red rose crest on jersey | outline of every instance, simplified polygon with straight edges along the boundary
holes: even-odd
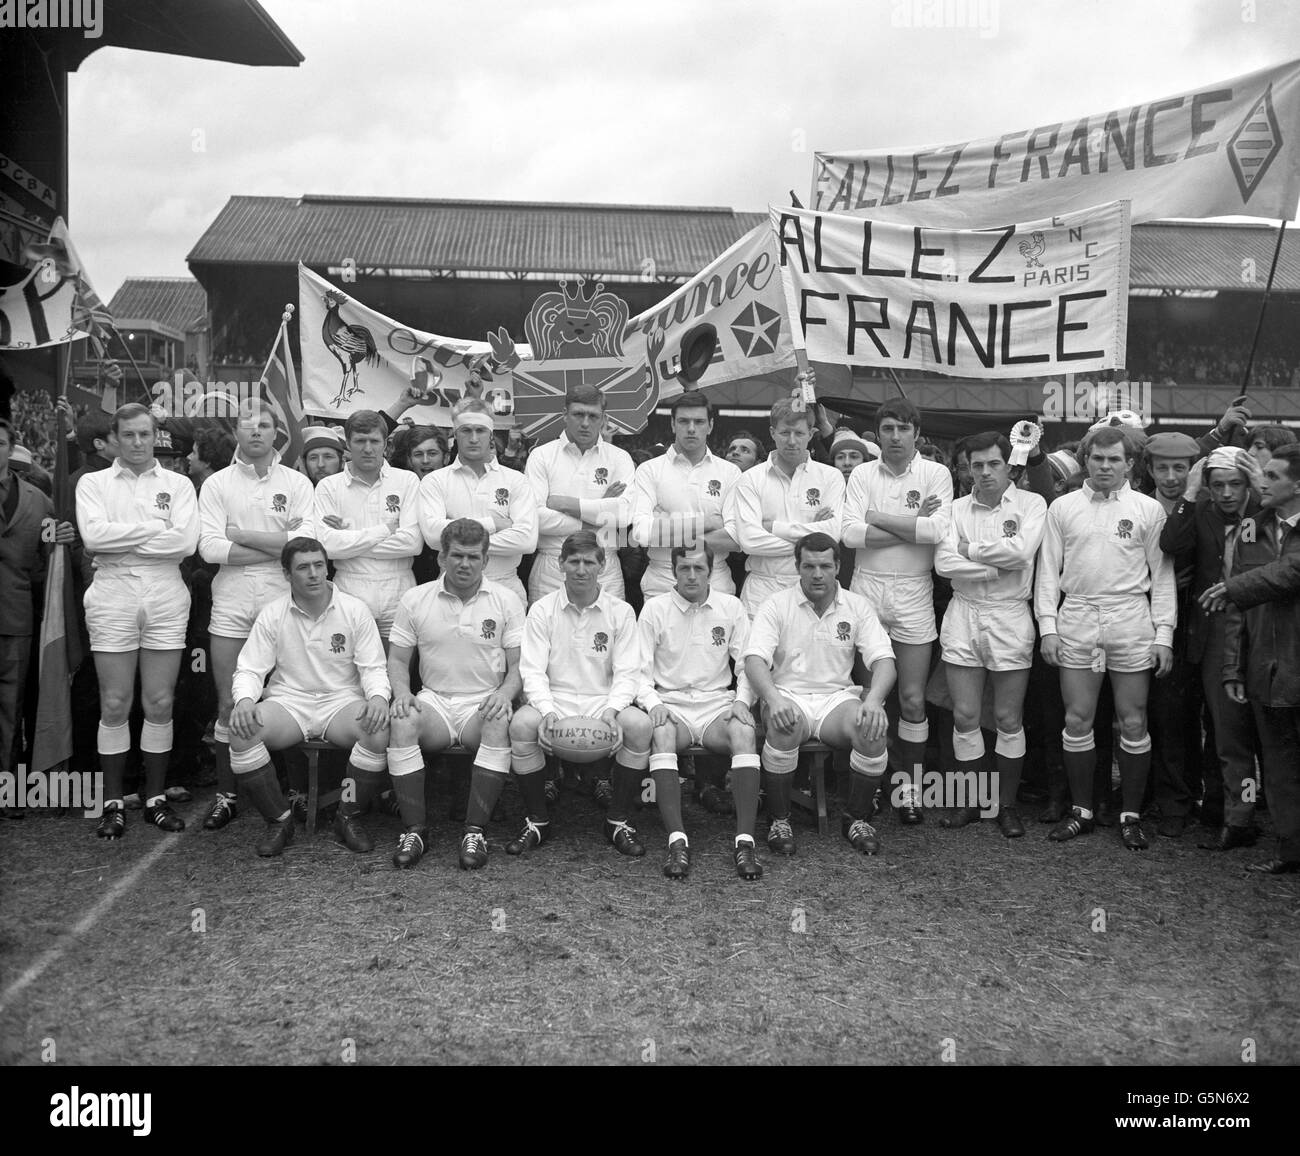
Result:
[[[593,650],[598,653],[603,653],[607,650],[608,644],[608,635],[604,632],[596,632],[593,637]]]
[[[1015,536],[1018,530],[1018,522],[1012,518],[1003,522],[1002,527],[1003,536],[1006,538],[1011,538]]]
[[[716,648],[724,645],[726,641],[726,632],[724,628],[719,626],[714,626],[711,631],[712,643]]]
[[[341,633],[335,633],[331,635],[330,644],[332,653],[338,654],[344,651],[346,640],[345,635]]]
[[[168,511],[170,507],[171,497],[170,493],[166,492],[158,492],[155,497],[155,508],[161,511]]]
[[[271,502],[272,511],[276,513],[282,513],[286,511],[287,505],[287,496],[283,494],[277,493],[272,495]]]
[[[498,488],[494,494],[494,500],[496,505],[503,508],[508,507],[509,501],[509,491],[505,488]]]
[[[920,505],[920,493],[916,490],[909,490],[906,496],[906,508],[910,510],[913,509],[919,509]]]
[[[495,638],[497,626],[495,620],[489,618],[482,621],[482,638],[486,640],[491,640]]]
[[[849,622],[845,621],[841,621],[836,624],[836,637],[838,641],[850,641],[851,637],[851,627]]]
[[[805,504],[809,507],[816,507],[820,505],[821,499],[820,490],[817,488],[811,488],[806,491],[805,500]]]
[[[595,470],[594,477],[594,484],[598,486],[605,486],[609,484],[608,469],[604,467],[600,467]]]
[[[706,494],[710,497],[717,497],[721,496],[721,482],[717,479],[710,479],[707,484]]]
[[[400,513],[401,506],[399,496],[395,494],[388,494],[385,499],[385,508],[387,513]]]
[[[1127,519],[1120,519],[1116,526],[1116,534],[1122,540],[1127,540],[1132,537],[1133,525],[1132,521]]]

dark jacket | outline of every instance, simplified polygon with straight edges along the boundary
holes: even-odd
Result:
[[[31,636],[34,626],[34,599],[39,593],[45,570],[45,549],[41,541],[41,523],[53,514],[52,503],[45,495],[10,471],[10,501],[0,508],[0,611],[0,636]]]
[[[1190,585],[1179,587],[1179,625],[1186,624],[1186,661],[1201,663],[1209,633],[1209,614],[1200,606],[1199,597],[1206,589],[1222,580],[1223,559],[1228,522],[1206,493],[1191,502],[1183,498],[1167,518],[1160,539],[1161,550],[1175,558],[1175,566],[1180,572],[1189,558],[1193,567]],[[1249,497],[1245,517],[1254,517],[1260,510],[1259,498],[1252,493]]]
[[[1300,707],[1300,531],[1278,520],[1274,510],[1265,510],[1257,518],[1244,520],[1234,559],[1233,576],[1227,581],[1228,606],[1225,631],[1224,681],[1245,682],[1247,698],[1253,703],[1273,707]]]

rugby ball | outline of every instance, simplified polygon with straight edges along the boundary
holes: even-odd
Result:
[[[616,731],[600,719],[588,716],[570,716],[557,721],[551,731],[551,745],[555,755],[566,761],[580,763],[594,762],[609,756],[614,752],[617,735]]]

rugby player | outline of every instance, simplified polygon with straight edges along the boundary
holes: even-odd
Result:
[[[489,558],[482,577],[511,590],[525,606],[528,598],[517,573],[524,554],[532,554],[538,543],[538,512],[535,494],[524,475],[501,465],[496,459],[493,435],[494,420],[488,405],[477,398],[460,399],[451,410],[457,449],[456,462],[426,475],[420,484],[418,504],[419,520],[424,539],[431,547],[440,548],[444,531],[455,520],[468,518],[479,524],[488,536]]]
[[[387,640],[400,597],[415,585],[412,562],[425,546],[418,524],[418,478],[413,472],[392,467],[384,459],[385,427],[380,413],[360,409],[349,415],[344,428],[350,460],[341,472],[321,480],[314,493],[314,514],[320,539],[335,566],[335,581],[339,589],[361,599],[371,609],[382,639]]]
[[[252,399],[242,407],[235,434],[237,447],[230,465],[205,480],[199,495],[199,552],[204,562],[221,566],[211,583],[212,609],[210,620],[211,665],[217,698],[214,757],[217,775],[217,797],[203,825],[208,831],[224,828],[237,813],[236,784],[230,765],[228,724],[233,705],[232,683],[239,655],[260,609],[288,592],[288,582],[279,560],[285,544],[293,536],[311,537],[314,532],[312,518],[312,485],[304,475],[284,465],[274,447],[277,429],[273,409]]]
[[[601,590],[622,599],[626,590],[617,553],[619,532],[630,520],[630,490],[635,468],[629,453],[603,440],[600,435],[605,416],[605,398],[595,387],[579,386],[567,392],[563,433],[557,438],[531,450],[524,471],[537,499],[539,515],[539,538],[528,586],[530,604],[563,587],[566,579],[559,560],[562,543],[571,535],[586,530],[597,533],[605,560],[599,583]]]
[[[1133,456],[1129,433],[1116,426],[1090,429],[1079,448],[1088,476],[1079,490],[1057,498],[1049,507],[1038,567],[1034,600],[1043,658],[1059,669],[1066,717],[1062,739],[1064,763],[1074,806],[1050,832],[1048,838],[1062,842],[1093,831],[1093,786],[1096,764],[1093,722],[1102,681],[1108,672],[1121,733],[1118,759],[1121,775],[1120,839],[1128,850],[1144,850],[1149,845],[1139,820],[1151,762],[1151,743],[1147,728],[1147,701],[1151,667],[1162,678],[1172,669],[1172,641],[1176,618],[1176,590],[1173,560],[1159,548],[1166,513],[1156,500],[1133,490],[1127,479]]]
[[[264,858],[279,855],[294,837],[293,816],[270,761],[269,751],[296,746],[306,740],[322,740],[351,750],[342,800],[334,824],[335,835],[356,853],[373,850],[373,842],[356,819],[373,796],[386,765],[390,689],[377,627],[367,606],[327,581],[328,557],[320,542],[298,535],[282,548],[281,564],[290,592],[272,601],[258,615],[240,655],[233,683],[235,702],[230,718],[230,760],[241,790],[266,820],[267,828],[255,851]]]
[[[84,598],[87,627],[99,685],[100,715],[96,745],[104,781],[104,810],[96,834],[111,841],[124,835],[123,775],[130,746],[129,715],[139,671],[144,719],[140,742],[145,778],[145,818],[164,831],[182,831],[185,822],[167,805],[165,781],[173,739],[172,707],[190,609],[190,595],[180,575],[179,564],[193,552],[199,539],[199,514],[193,485],[185,476],[160,468],[154,456],[158,422],[145,406],[128,403],[115,412],[112,425],[119,455],[110,467],[83,475],[77,485],[76,520],[85,550],[94,555],[94,579]]]
[[[671,878],[685,878],[690,868],[689,842],[684,829],[677,753],[695,745],[729,757],[737,820],[734,854],[737,873],[745,880],[761,878],[762,870],[755,859],[754,832],[760,783],[760,766],[752,713],[753,697],[745,677],[743,660],[750,624],[738,597],[711,587],[710,576],[717,568],[707,545],[673,547],[671,557],[675,579],[673,590],[647,600],[638,623],[643,663],[642,683],[638,698],[653,727],[649,765],[659,812],[668,833],[669,854],[663,872]],[[737,688],[731,690],[733,660],[739,673]]]
[[[528,612],[519,666],[528,703],[515,712],[510,724],[512,764],[528,814],[522,832],[506,848],[508,854],[520,854],[545,841],[549,818],[542,774],[552,726],[563,718],[578,715],[598,717],[618,733],[612,779],[612,796],[604,832],[620,854],[637,857],[645,853],[629,820],[649,758],[652,728],[648,716],[632,705],[640,685],[641,657],[636,622],[630,606],[605,588],[600,578],[607,568],[607,553],[594,532],[584,529],[565,538],[558,553],[565,585],[535,602]]]
[[[725,515],[725,531],[749,557],[741,599],[752,618],[766,598],[799,583],[793,545],[808,534],[818,530],[839,539],[845,484],[842,474],[835,467],[811,460],[807,449],[812,435],[812,419],[806,409],[796,410],[790,398],[774,403],[769,416],[775,449],[764,462],[745,472],[732,488]]]
[[[927,459],[916,450],[922,416],[910,402],[896,398],[881,405],[875,416],[882,457],[857,467],[850,480],[845,501],[843,543],[858,552],[851,590],[869,601],[892,640],[897,664],[899,711],[894,776],[902,775],[903,785],[897,795],[900,821],[911,825],[923,821],[918,793],[929,734],[924,691],[929,677],[932,645],[937,636],[932,570],[936,544],[945,537],[951,518],[953,477],[944,465]]]
[[[735,588],[727,562],[728,541],[724,529],[723,507],[726,496],[742,474],[737,466],[710,453],[707,439],[713,428],[712,409],[703,394],[691,390],[676,397],[670,405],[674,442],[665,453],[638,466],[634,477],[631,504],[631,540],[634,545],[648,547],[648,564],[640,587],[647,598],[674,589],[675,579],[669,562],[673,547],[709,543],[714,568],[708,584],[714,592],[734,594]]]
[[[446,521],[440,533],[441,577],[407,592],[400,601],[390,639],[388,673],[393,689],[388,766],[404,826],[393,861],[398,868],[417,865],[428,846],[424,752],[441,752],[454,744],[476,753],[459,857],[461,869],[477,869],[487,864],[488,850],[483,831],[505,784],[511,761],[509,725],[522,685],[518,667],[525,612],[522,600],[513,589],[484,577],[491,553],[488,531],[474,518]],[[409,685],[412,653],[418,652],[422,689],[414,696]]]
[[[879,839],[869,820],[876,789],[881,785],[887,762],[887,718],[883,704],[895,681],[896,669],[890,642],[867,600],[838,586],[839,544],[832,536],[818,532],[807,535],[794,545],[799,584],[770,596],[756,614],[745,650],[745,673],[764,710],[766,739],[761,756],[769,819],[768,848],[783,855],[795,855],[796,845],[789,818],[793,775],[798,765],[800,743],[817,740],[835,749],[851,749],[849,790],[840,829],[855,850],[868,855],[879,852]],[[862,692],[852,681],[856,654],[870,673],[870,683]]]
[[[999,829],[1009,839],[1026,833],[1017,808],[1017,795],[1026,755],[1023,710],[1032,665],[1034,636],[1030,605],[1034,563],[1043,535],[1047,505],[1042,497],[1012,484],[1009,438],[992,431],[963,438],[972,484],[971,493],[955,500],[946,536],[935,548],[935,570],[952,581],[953,595],[943,619],[940,644],[954,715],[953,746],[958,772],[969,785],[983,772],[985,745],[980,725],[986,676],[992,682],[997,733],[995,753]],[[940,825],[958,827],[980,820],[980,806],[967,804]]]

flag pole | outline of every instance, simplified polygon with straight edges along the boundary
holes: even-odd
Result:
[[[295,309],[294,305],[287,303],[283,311],[277,337],[273,344],[258,382],[266,381],[277,349],[283,344],[288,356],[287,333],[287,325]]]
[[[1247,394],[1258,344],[1262,331],[1264,320],[1285,235],[1286,221],[1284,219],[1279,221],[1278,235],[1257,320],[1255,331],[1243,376],[1240,391],[1242,395]]]

